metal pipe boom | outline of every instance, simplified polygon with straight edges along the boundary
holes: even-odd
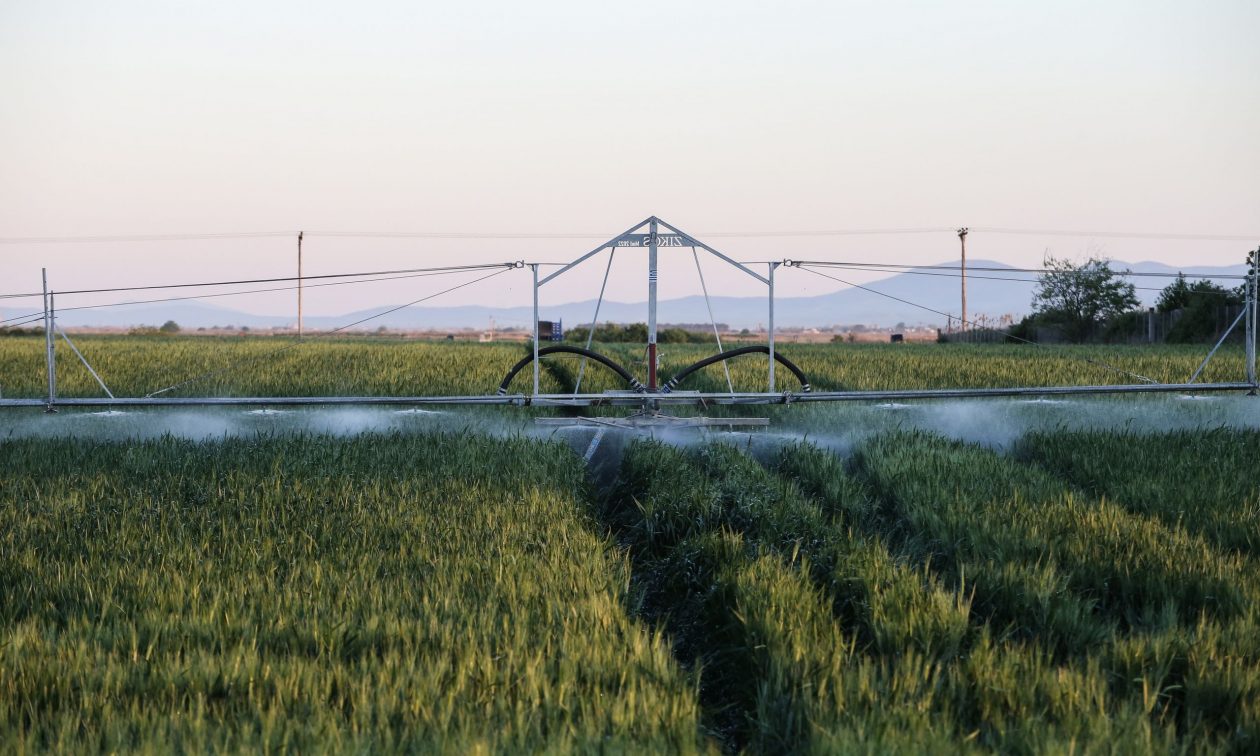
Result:
[[[650,395],[650,402],[677,406],[694,405],[748,405],[793,404],[803,402],[846,402],[1049,396],[1179,393],[1195,394],[1212,392],[1249,391],[1253,385],[1247,382],[1143,384],[904,390],[823,391],[797,394],[789,392],[708,393],[692,392]],[[649,395],[627,391],[623,393],[579,394],[428,396],[393,397],[385,396],[301,397],[214,397],[56,398],[56,407],[178,406],[270,406],[414,405],[621,406],[642,408]],[[0,399],[0,408],[44,407],[46,399]]]

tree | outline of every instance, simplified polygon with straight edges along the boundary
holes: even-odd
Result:
[[[1250,278],[1255,276],[1256,272],[1257,258],[1260,254],[1260,247],[1255,250],[1248,251],[1246,261],[1247,271],[1246,275]],[[1243,282],[1232,291],[1239,301],[1245,301],[1247,297],[1247,282]]]
[[[597,342],[610,343],[642,343],[647,341],[647,323],[619,324],[608,323],[595,328],[593,340]],[[585,342],[590,332],[589,326],[576,326],[565,331],[565,341],[580,343]],[[670,340],[665,337],[667,329],[662,329],[658,334],[658,342],[664,343]]]
[[[1198,280],[1191,284],[1187,282],[1183,274],[1179,273],[1175,281],[1162,290],[1157,301],[1158,312],[1165,313],[1180,310],[1181,316],[1167,334],[1166,340],[1175,343],[1184,343],[1207,340],[1215,337],[1218,330],[1221,311],[1226,307],[1243,304],[1245,293],[1226,289],[1209,280]]]
[[[1191,289],[1183,273],[1179,272],[1176,279],[1161,291],[1156,303],[1157,312],[1165,313],[1184,308],[1190,302]]]
[[[173,320],[167,320],[159,329],[160,332],[166,334],[172,334],[181,332],[181,327]]]
[[[1092,256],[1082,264],[1047,256],[1045,260],[1046,272],[1040,275],[1032,304],[1035,313],[1042,322],[1058,326],[1070,341],[1084,341],[1100,326],[1108,320],[1138,306],[1135,288],[1110,267],[1109,261]]]

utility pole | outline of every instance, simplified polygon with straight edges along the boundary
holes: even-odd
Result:
[[[961,264],[960,269],[961,277],[961,307],[960,330],[966,331],[967,325],[967,298],[966,275],[966,239],[968,232],[968,227],[963,227],[958,229],[957,233],[959,237],[961,245]]]
[[[298,282],[297,305],[297,327],[299,339],[303,337],[303,276],[302,253],[303,231],[299,231],[297,238],[297,268]]]

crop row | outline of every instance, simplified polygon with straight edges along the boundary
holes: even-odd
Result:
[[[1071,433],[1031,433],[1023,439],[1018,450],[1020,457],[1043,465],[1083,489],[1115,501],[1136,512],[1145,513],[1203,536],[1221,547],[1255,555],[1260,549],[1260,441],[1255,435],[1222,429],[1203,431],[1185,431],[1148,435],[1095,431]]]
[[[25,440],[0,445],[0,750],[710,750],[717,746],[761,752],[1249,752],[1260,744],[1260,569],[1253,552],[1257,433],[1216,431],[1151,437],[1096,433],[1032,434],[1010,456],[920,433],[878,433],[845,457],[804,442],[756,453],[720,442],[684,447],[610,437],[589,479],[571,451],[554,443],[458,434],[260,437],[216,442]],[[1176,450],[1175,464],[1153,461]]]
[[[0,750],[74,751],[403,750],[588,750],[607,747],[689,752],[701,748],[695,680],[680,670],[663,638],[629,618],[624,609],[628,565],[601,539],[583,511],[581,474],[567,450],[551,444],[442,434],[344,439],[297,437],[197,444],[170,440],[130,444],[47,441],[8,442],[0,446]]]
[[[278,395],[459,395],[492,393],[512,365],[528,352],[524,345],[417,342],[354,337],[297,342],[278,338],[80,336],[75,337],[77,345],[116,396],[139,396],[182,383],[170,396]],[[1092,346],[784,344],[780,350],[802,368],[814,387],[825,389],[894,389],[1135,383],[1146,377],[1163,383],[1188,381],[1205,352],[1195,346],[1121,347]],[[39,397],[45,392],[43,340],[37,337],[0,338],[0,396]],[[568,354],[545,358],[541,389],[545,392],[572,391],[580,371],[583,392],[625,388],[608,369]],[[757,354],[706,367],[680,387],[718,392],[727,390],[726,369],[736,391],[765,391],[767,358]],[[59,394],[69,397],[103,396],[100,387],[63,342],[57,352]],[[661,347],[661,381],[714,352],[713,346],[679,343]],[[1200,378],[1205,381],[1242,380],[1242,350],[1226,346]],[[646,383],[647,369],[643,345],[595,345]],[[795,390],[796,381],[788,371],[779,368],[776,383],[779,390]],[[512,391],[529,393],[532,371],[525,369],[515,380]]]
[[[653,442],[630,447],[603,514],[632,552],[644,615],[667,623],[684,657],[706,670],[701,689],[707,711],[727,714],[710,723],[732,743],[756,749],[962,751],[974,746],[1017,752],[1078,748],[1105,750],[1118,742],[1140,751],[1194,747],[1236,749],[1254,747],[1260,734],[1260,655],[1256,619],[1260,588],[1254,564],[1218,550],[1190,532],[1078,493],[1050,474],[983,450],[919,434],[881,436],[859,449],[855,471],[847,471],[833,455],[811,446],[792,446],[763,468],[734,448],[715,445],[685,452]]]
[[[934,557],[945,579],[972,582],[977,615],[1013,637],[1053,650],[1057,659],[1084,660],[1102,671],[1114,691],[1140,704],[1165,731],[1176,728],[1186,744],[1216,739],[1232,748],[1254,748],[1260,731],[1260,577],[1256,563],[1228,548],[1221,548],[1166,517],[1152,517],[1136,496],[1126,503],[1093,496],[1034,466],[971,446],[917,434],[878,437],[859,450],[855,466],[883,504],[887,527],[901,530],[909,550]],[[1245,474],[1246,456],[1236,456],[1198,478]],[[1207,471],[1213,457],[1212,445],[1189,444],[1180,451]],[[1117,466],[1126,458],[1123,447],[1100,445],[1081,449]],[[1173,487],[1188,485],[1175,467],[1149,471],[1153,480]],[[1229,432],[1236,444],[1255,445],[1256,433]],[[1254,488],[1231,504],[1244,511]]]

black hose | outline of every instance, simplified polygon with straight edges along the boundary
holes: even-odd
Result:
[[[661,393],[669,393],[683,380],[696,371],[712,364],[743,355],[756,353],[765,354],[770,354],[769,346],[755,345],[727,351],[708,357],[689,366],[678,373],[663,385],[661,389]],[[807,393],[811,391],[811,387],[806,377],[800,368],[776,350],[773,358],[794,374],[800,383],[802,393]]]
[[[642,393],[645,389],[641,383],[636,379],[624,368],[605,356],[593,351],[578,347],[565,345],[555,345],[542,348],[538,350],[538,357],[556,353],[568,353],[583,356],[602,364],[615,372],[626,381],[632,390]],[[505,395],[509,385],[518,372],[533,361],[534,356],[532,352],[523,358],[511,368],[497,389],[497,395]]]

